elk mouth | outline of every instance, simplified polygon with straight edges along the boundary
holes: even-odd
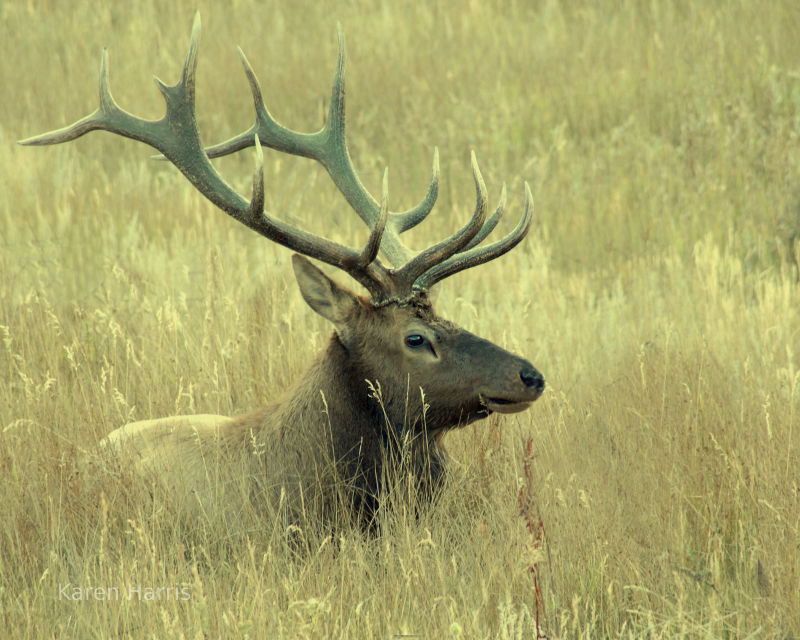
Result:
[[[491,397],[487,397],[481,394],[480,398],[481,402],[490,412],[505,413],[514,413],[523,411],[527,409],[533,401],[537,399],[539,394],[532,398],[522,400],[518,399]]]

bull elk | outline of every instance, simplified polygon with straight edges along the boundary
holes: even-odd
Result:
[[[427,292],[446,277],[504,255],[526,236],[531,222],[532,198],[526,183],[524,213],[513,231],[489,245],[480,245],[496,225],[504,209],[505,187],[498,207],[488,219],[486,189],[473,154],[472,168],[477,195],[476,207],[468,223],[451,236],[414,254],[401,240],[399,235],[422,222],[433,208],[438,192],[438,151],[434,152],[433,174],[425,197],[416,207],[404,212],[388,212],[386,172],[380,204],[367,192],[354,168],[345,139],[344,45],[340,29],[338,59],[328,117],[322,129],[308,135],[281,126],[266,109],[256,76],[243,53],[239,52],[255,103],[256,121],[246,132],[205,150],[200,139],[195,113],[195,81],[200,25],[197,14],[181,79],[172,87],[155,79],[167,105],[165,117],[147,122],[121,109],[112,97],[109,86],[107,50],[103,53],[100,76],[100,107],[68,127],[23,140],[22,145],[47,145],[71,141],[93,130],[103,130],[146,143],[175,165],[199,192],[224,212],[268,239],[293,250],[293,270],[303,298],[313,310],[334,324],[334,334],[306,373],[274,404],[237,418],[212,415],[178,416],[130,423],[111,432],[104,442],[106,449],[133,455],[137,469],[153,473],[183,496],[204,496],[224,476],[243,478],[251,497],[289,497],[288,505],[308,504],[310,494],[325,496],[325,487],[314,489],[326,468],[343,477],[364,517],[373,517],[386,468],[387,446],[404,438],[412,443],[411,451],[435,481],[443,471],[440,435],[496,412],[510,413],[523,411],[544,392],[544,378],[530,363],[436,315]],[[345,199],[370,230],[365,246],[357,250],[293,227],[265,212],[262,145],[287,154],[311,158],[322,164]],[[256,168],[250,201],[233,190],[209,160],[255,146]],[[304,255],[345,271],[370,294],[363,297],[334,282]]]

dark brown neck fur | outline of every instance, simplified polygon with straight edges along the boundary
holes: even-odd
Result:
[[[337,474],[356,489],[355,507],[363,507],[365,517],[371,517],[375,509],[384,470],[384,461],[397,455],[407,424],[413,424],[419,416],[405,416],[405,404],[400,397],[389,397],[384,390],[383,407],[370,391],[365,375],[334,333],[325,349],[293,386],[288,389],[276,403],[250,414],[239,417],[230,431],[239,445],[246,448],[248,456],[256,458],[255,452],[262,441],[269,449],[263,457],[263,464],[257,464],[258,472],[273,477],[300,481],[307,486],[315,481],[317,470],[327,467],[332,459],[336,462]],[[419,433],[411,442],[406,452],[412,454],[409,462],[427,487],[440,482],[443,468],[443,459],[437,440]]]

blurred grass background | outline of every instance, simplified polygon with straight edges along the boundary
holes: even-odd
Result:
[[[105,134],[93,134],[61,148],[22,149],[15,140],[72,122],[95,108],[100,52],[109,45],[112,93],[126,110],[155,119],[164,109],[149,74],[173,83],[182,65],[196,4],[5,2],[0,7],[0,87],[0,340],[0,618],[14,637],[393,637],[535,637],[537,629],[549,637],[799,637],[800,547],[798,243],[800,232],[800,6],[793,0],[768,2],[387,2],[199,3],[203,24],[198,75],[198,118],[205,141],[215,143],[251,125],[251,99],[234,49],[241,44],[261,81],[267,105],[281,123],[309,132],[321,126],[336,57],[336,21],[341,22],[347,39],[349,142],[356,165],[374,194],[388,164],[392,209],[410,207],[425,193],[434,145],[440,148],[443,184],[437,210],[409,239],[418,248],[458,227],[473,208],[468,151],[475,149],[493,199],[504,180],[510,188],[507,229],[521,211],[523,180],[531,181],[537,205],[531,237],[508,256],[443,282],[437,304],[440,314],[531,359],[548,379],[548,393],[525,414],[492,418],[447,437],[453,479],[436,509],[418,519],[402,518],[377,542],[350,531],[337,540],[316,540],[297,558],[270,521],[179,523],[167,505],[135,499],[131,478],[111,469],[70,482],[77,457],[127,420],[188,412],[237,414],[271,401],[303,370],[331,330],[301,302],[288,265],[289,251],[270,245],[212,208],[171,167],[151,161],[148,148]],[[268,206],[281,217],[354,246],[367,235],[316,165],[266,152]],[[128,601],[125,587],[188,585],[190,600]],[[58,594],[63,584],[121,588],[119,601],[68,601]],[[246,151],[217,165],[244,194],[250,190],[253,156]],[[527,525],[540,517],[545,538],[538,542]],[[528,518],[519,517],[519,489],[526,491]]]

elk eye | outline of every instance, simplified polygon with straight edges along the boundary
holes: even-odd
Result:
[[[417,348],[423,346],[426,342],[425,338],[421,335],[417,334],[413,334],[406,336],[405,341],[406,345],[411,348]]]

